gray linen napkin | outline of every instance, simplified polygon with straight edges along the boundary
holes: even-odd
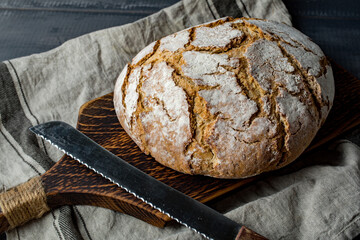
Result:
[[[61,152],[30,133],[27,129],[31,126],[51,120],[62,120],[75,126],[79,107],[85,102],[113,91],[115,80],[125,64],[140,50],[151,42],[161,37],[188,27],[210,21],[225,16],[266,18],[291,24],[290,17],[281,0],[199,0],[195,1],[184,0],[155,14],[134,23],[94,32],[69,41],[51,51],[0,63],[0,189],[6,190],[46,171],[62,156]],[[216,202],[213,207],[239,223],[243,223],[271,239],[349,239],[359,233],[360,217],[360,185],[359,181],[360,149],[350,142],[339,142],[328,149],[312,154],[268,178]],[[7,239],[202,239],[199,235],[184,227],[175,224],[159,229],[132,217],[106,209],[87,206],[65,206],[50,213],[41,218],[7,233]]]

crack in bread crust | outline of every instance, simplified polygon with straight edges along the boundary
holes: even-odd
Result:
[[[122,104],[124,109],[126,109],[125,96],[126,98],[126,91],[128,84],[128,79],[131,72],[131,68],[130,65],[127,65],[127,70],[122,86],[121,84]]]
[[[268,25],[272,21],[264,21],[260,19],[245,19],[244,21],[246,26],[250,28],[256,28],[259,33],[261,34],[262,38],[268,39],[269,41],[273,41],[277,42],[280,41],[289,45],[293,47],[297,47],[301,46],[305,52],[309,52],[315,55],[323,55],[320,49],[316,44],[312,44],[313,50],[312,50],[305,44],[299,40],[296,39],[289,36],[289,32],[285,31],[290,29],[292,35],[296,34],[298,38],[299,36],[304,37],[303,41],[305,40],[311,41],[309,38],[297,30],[285,24],[281,23],[277,23],[281,27],[276,27]],[[319,51],[317,51],[320,50],[320,54]]]
[[[143,126],[139,117],[140,113],[148,111],[144,105],[143,103],[144,97],[144,95],[141,89],[144,81],[143,71],[143,67],[141,70],[140,76],[139,83],[137,87],[136,92],[139,94],[137,102],[137,106],[136,110],[133,114],[132,117],[132,121],[131,130],[136,133],[134,134],[141,142],[140,146],[139,146],[141,150],[147,154],[151,153],[147,147],[144,134],[145,131]],[[153,65],[150,65],[151,67],[152,69]],[[136,123],[136,127],[134,126]],[[133,129],[137,128],[137,130]]]
[[[160,40],[157,40],[154,45],[151,53],[150,53],[146,55],[137,62],[134,64],[131,65],[133,66],[138,66],[142,65],[150,58],[156,53],[160,45]]]
[[[223,178],[243,178],[279,168],[293,161],[312,139],[314,133],[320,125],[322,106],[331,105],[323,99],[317,78],[325,75],[329,64],[316,45],[307,45],[309,40],[299,32],[295,32],[296,39],[288,36],[292,34],[282,31],[289,28],[280,24],[261,20],[243,18],[241,19],[225,18],[216,21],[187,29],[166,37],[166,45],[177,39],[176,47],[162,47],[162,38],[155,43],[151,54],[147,54],[134,65],[130,65],[122,87],[122,95],[123,106],[126,110],[125,99],[129,85],[129,77],[136,67],[141,67],[140,79],[136,91],[138,95],[136,109],[131,118],[130,125],[131,132],[141,149],[147,154],[152,154],[160,162],[179,171],[192,174],[199,174]],[[160,65],[166,66],[167,71],[171,71],[171,78],[157,82],[162,85],[161,91],[167,91],[165,86],[172,86],[183,92],[185,98],[187,119],[190,133],[179,133],[184,145],[180,147],[182,152],[167,145],[166,150],[176,159],[172,163],[166,162],[169,155],[160,155],[154,146],[148,146],[148,133],[141,120],[143,116],[156,110],[153,106],[159,107],[170,123],[178,123],[180,115],[176,115],[167,108],[167,102],[155,96],[151,96],[142,88],[149,84],[147,75]],[[306,57],[312,55],[319,57],[318,68],[307,68]],[[296,58],[297,50],[309,54],[299,60]],[[294,150],[293,139],[299,139],[299,146]],[[267,45],[267,53],[258,50]],[[289,113],[299,116],[299,120],[294,119]],[[289,51],[286,46],[299,49]],[[122,123],[124,116],[118,116]],[[166,144],[171,140],[162,139]],[[163,134],[160,128],[158,135]],[[317,61],[315,56],[312,61]],[[222,34],[216,34],[218,30]]]
[[[302,79],[305,84],[305,90],[310,93],[311,99],[313,103],[316,108],[317,113],[320,114],[320,119],[321,117],[321,107],[323,104],[321,98],[322,97],[315,93],[316,91],[312,85],[315,83],[311,84],[309,78],[312,78],[306,72],[299,64],[296,59],[295,59],[282,47],[280,43],[278,45],[279,47],[282,51],[284,56],[286,56],[291,63],[302,78]],[[316,81],[311,81],[313,82],[317,81],[315,80]]]
[[[174,70],[173,73],[173,78],[174,82],[177,86],[181,87],[186,94],[186,98],[188,103],[190,116],[190,124],[192,132],[192,138],[185,147],[184,155],[191,154],[190,159],[193,159],[195,153],[193,148],[200,147],[204,153],[213,156],[214,154],[211,149],[203,139],[204,134],[203,131],[198,131],[198,130],[204,122],[199,115],[202,113],[197,113],[195,109],[201,98],[198,94],[198,90],[210,90],[218,88],[217,86],[199,86],[195,85],[192,79],[184,75],[181,70],[173,65],[169,64]],[[211,113],[207,113],[207,119],[210,121],[215,117],[210,114]],[[193,165],[190,160],[188,163],[190,168],[194,169]]]

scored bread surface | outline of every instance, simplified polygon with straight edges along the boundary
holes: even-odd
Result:
[[[114,103],[116,112],[122,126],[144,153],[150,154],[160,163],[181,172],[192,174],[198,174],[221,178],[244,178],[282,167],[296,159],[310,143],[317,131],[324,122],[331,108],[334,96],[334,82],[330,65],[320,48],[298,30],[284,24],[264,20],[243,18],[239,19],[226,18],[184,30],[163,38],[145,47],[124,69],[117,80],[114,91]]]

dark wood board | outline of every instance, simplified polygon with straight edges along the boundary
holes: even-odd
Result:
[[[148,174],[199,201],[205,203],[240,187],[272,174],[272,172],[248,179],[232,180],[217,179],[201,176],[193,176],[180,173],[158,164],[151,156],[144,155],[122,128],[116,117],[113,105],[113,93],[108,94],[93,100],[83,105],[79,112],[77,128],[89,137],[107,149]],[[51,209],[66,205],[92,205],[111,209],[131,215],[161,228],[172,219],[151,207],[111,182],[69,157],[64,155],[53,167],[41,176],[44,186],[48,204]],[[333,139],[348,130],[360,124],[360,81],[336,64],[332,62],[335,79],[336,91],[334,105],[324,125],[320,130],[306,152],[316,148]],[[7,230],[8,224],[0,210],[0,230]]]

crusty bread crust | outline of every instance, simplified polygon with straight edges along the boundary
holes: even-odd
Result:
[[[334,82],[331,67],[320,48],[306,36],[297,30],[284,24],[264,20],[243,18],[239,19],[224,18],[216,21],[184,30],[161,39],[147,46],[124,69],[117,80],[114,91],[114,104],[117,115],[122,126],[144,153],[150,154],[160,163],[178,171],[190,174],[198,174],[221,178],[244,178],[280,168],[295,160],[307,147],[326,118],[331,108],[334,96]]]

